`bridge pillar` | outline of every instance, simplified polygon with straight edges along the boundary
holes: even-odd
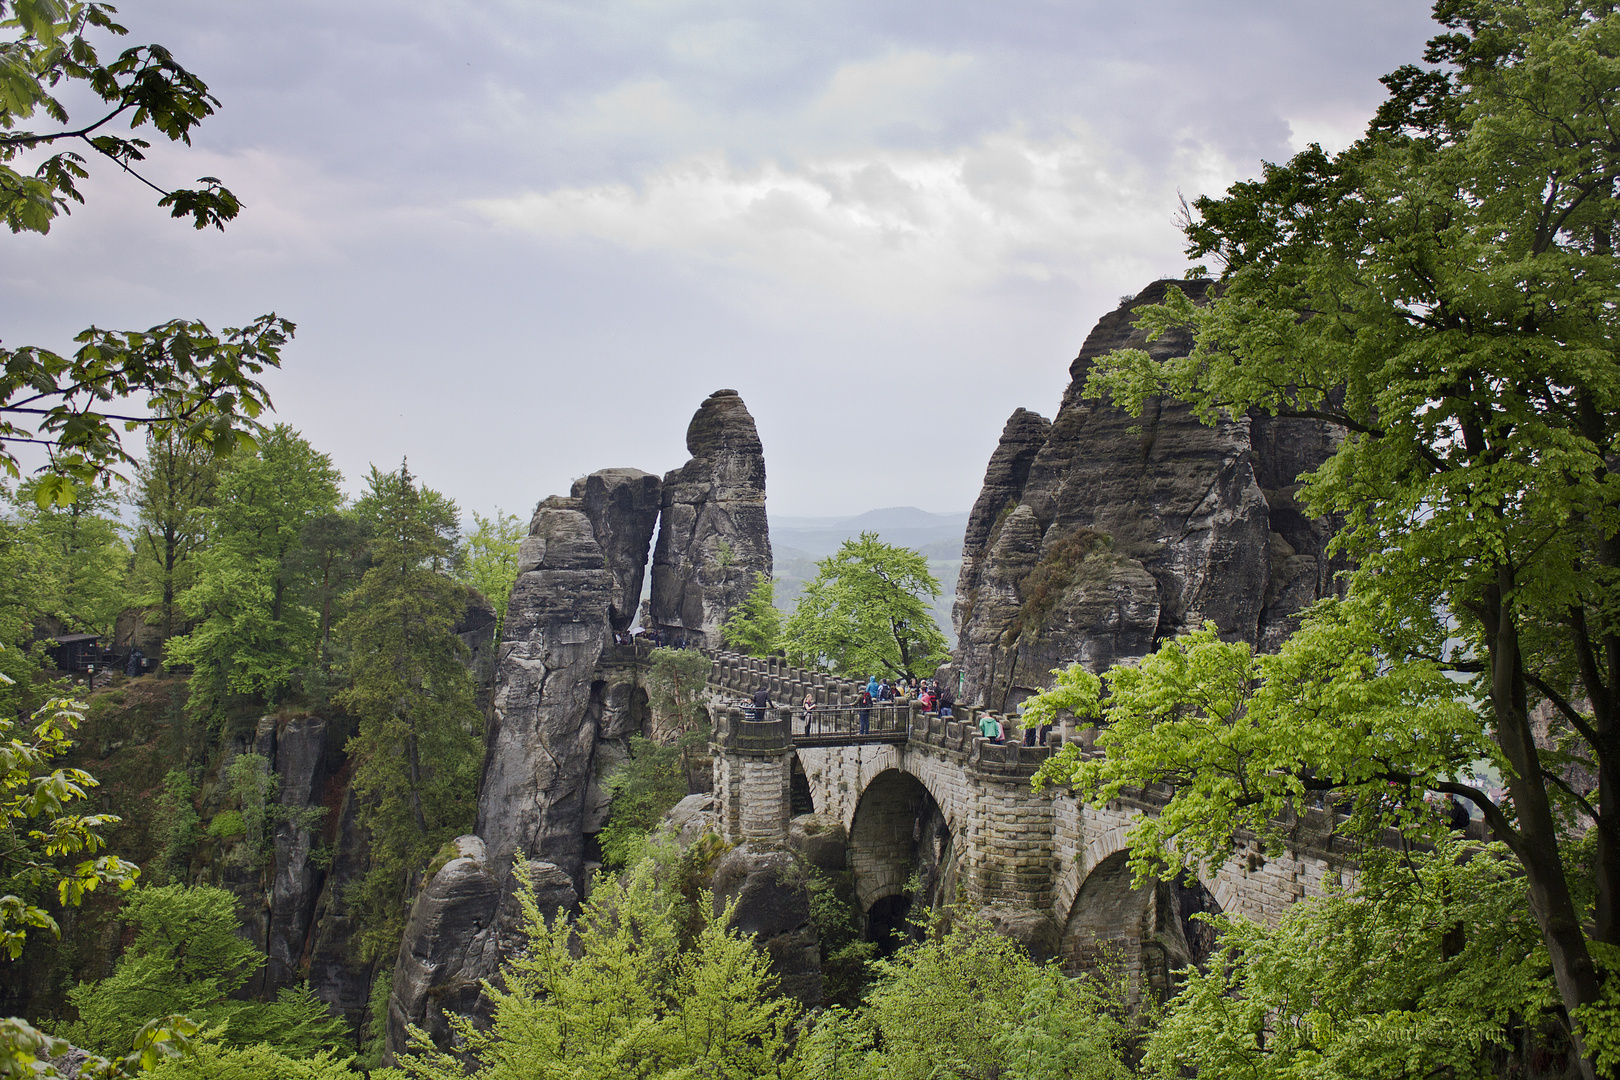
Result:
[[[721,712],[722,721],[715,726],[714,786],[724,838],[733,844],[747,841],[776,846],[786,842],[791,811],[791,762],[793,751],[791,736],[791,709],[779,708],[761,722],[751,719],[751,710],[732,707]]]

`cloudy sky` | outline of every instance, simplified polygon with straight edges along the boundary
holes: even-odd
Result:
[[[148,173],[169,186],[216,174],[245,201],[245,214],[222,234],[171,222],[137,185],[100,168],[83,206],[48,235],[0,238],[0,338],[61,347],[82,326],[147,326],[179,315],[231,326],[271,310],[297,321],[298,335],[270,383],[280,416],[333,456],[354,489],[370,463],[391,469],[401,460],[467,510],[520,512],[594,468],[628,465],[661,472],[684,462],[684,429],[698,403],[715,388],[738,388],[755,416],[765,445],[773,513],[831,515],[901,504],[948,512],[970,506],[1002,424],[1016,406],[1052,415],[1084,334],[1121,296],[1186,267],[1174,221],[1178,195],[1215,192],[1314,140],[1338,149],[1357,134],[1382,96],[1377,76],[1417,57],[1433,26],[1418,0],[1114,0],[619,1],[615,0],[123,0],[119,14],[136,42],[164,42],[224,103],[190,149],[154,151]]]

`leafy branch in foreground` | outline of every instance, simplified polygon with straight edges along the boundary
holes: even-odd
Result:
[[[12,735],[0,744],[0,785],[6,793],[0,799],[0,885],[9,891],[0,898],[0,945],[13,960],[20,956],[28,928],[43,928],[60,937],[59,924],[40,903],[46,890],[54,890],[59,904],[76,907],[86,894],[104,883],[130,890],[140,871],[134,864],[112,855],[94,855],[105,846],[100,830],[122,820],[113,814],[83,814],[75,804],[84,802],[98,781],[82,769],[50,767],[73,745],[68,733],[84,719],[76,702],[55,698],[35,713],[36,725],[27,736]],[[0,718],[0,738],[14,731],[17,721]],[[92,855],[64,869],[59,858],[77,854]]]
[[[92,327],[76,336],[81,346],[70,358],[35,346],[0,350],[0,468],[13,478],[22,475],[15,448],[25,445],[40,446],[49,458],[49,474],[39,479],[34,495],[40,506],[72,502],[75,485],[104,481],[137,460],[123,446],[119,431],[141,430],[159,439],[175,433],[185,442],[208,447],[214,454],[227,454],[241,444],[253,444],[262,427],[257,418],[272,405],[257,376],[280,365],[280,351],[295,331],[293,323],[271,314],[216,334],[200,321],[175,320],[144,331],[107,331]],[[144,396],[145,410],[127,405],[109,412],[103,403]]]
[[[221,227],[241,211],[239,200],[214,177],[201,177],[198,188],[167,190],[135,171],[151,144],[142,139],[112,134],[108,129],[115,120],[125,119],[131,131],[149,124],[169,140],[190,144],[190,132],[220,104],[203,81],[180,65],[165,47],[155,44],[128,48],[104,63],[90,37],[95,32],[121,37],[129,32],[111,18],[117,9],[106,3],[53,0],[0,0],[0,30],[11,32],[11,39],[0,44],[0,153],[0,213],[12,231],[48,232],[53,219],[84,199],[76,183],[89,177],[85,158],[73,150],[58,150],[38,164],[31,176],[21,172],[12,164],[24,153],[61,144],[78,145],[109,160],[160,195],[159,204],[177,218],[192,218],[196,228]],[[93,94],[105,106],[89,121],[74,125],[55,89],[65,83]],[[59,126],[53,130],[18,129],[39,114]]]

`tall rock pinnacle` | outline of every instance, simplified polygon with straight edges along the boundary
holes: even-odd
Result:
[[[1151,343],[1135,324],[1135,309],[1161,300],[1172,283],[1198,302],[1209,283],[1159,281],[1099,321],[1071,366],[1071,383],[1052,424],[1021,409],[1010,419],[992,459],[968,525],[954,611],[964,700],[1006,710],[1051,683],[1051,670],[1076,661],[1095,673],[1116,661],[1148,654],[1163,639],[1213,621],[1225,637],[1274,648],[1302,608],[1334,588],[1326,549],[1331,523],[1306,517],[1293,499],[1298,476],[1332,454],[1338,435],[1319,421],[1240,416],[1204,427],[1185,405],[1153,399],[1138,419],[1083,392],[1093,359],[1118,348],[1143,348],[1158,358],[1186,354],[1192,343],[1185,332],[1166,333]]]
[[[716,391],[701,405],[688,428],[686,439],[691,460],[664,477],[659,535],[653,557],[651,614],[654,624],[717,648],[721,643],[721,627],[729,612],[741,603],[759,576],[773,573],[765,503],[765,469],[762,446],[753,419],[736,390]]]

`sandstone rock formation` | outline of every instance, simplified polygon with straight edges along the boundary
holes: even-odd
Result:
[[[519,553],[519,573],[510,596],[498,659],[493,714],[487,734],[476,831],[487,845],[490,865],[506,866],[518,851],[555,863],[579,883],[583,859],[582,818],[597,731],[600,688],[594,685],[595,668],[610,638],[609,617],[612,581],[590,522],[577,500],[553,497],[539,504]]]
[[[1282,638],[1299,609],[1333,588],[1325,547],[1331,532],[1328,522],[1306,518],[1294,501],[1295,477],[1331,454],[1337,435],[1319,422],[1242,417],[1205,428],[1184,405],[1153,400],[1139,419],[1082,393],[1093,359],[1116,348],[1142,348],[1159,357],[1186,354],[1191,340],[1184,334],[1167,334],[1150,344],[1133,324],[1135,308],[1160,301],[1171,282],[1159,281],[1099,322],[1070,368],[1071,384],[1051,425],[1021,409],[1010,419],[991,461],[967,530],[955,609],[965,701],[1005,710],[1050,683],[1050,670],[1076,660],[1096,672],[1121,659],[1146,654],[1161,640],[1213,620],[1225,636],[1267,646]],[[1208,282],[1175,282],[1197,300],[1205,294]]]
[[[630,468],[603,469],[574,482],[571,493],[589,519],[613,583],[609,615],[614,631],[623,631],[633,623],[641,596],[650,545],[659,517],[663,484],[657,475]]]
[[[448,1017],[462,1015],[487,1023],[491,1008],[482,993],[481,981],[497,976],[501,961],[522,942],[521,908],[513,891],[502,887],[511,867],[491,862],[485,844],[476,836],[457,837],[412,907],[395,970],[387,1020],[387,1045],[394,1054],[406,1045],[407,1025],[423,1028],[441,1047],[455,1044]],[[553,864],[529,859],[524,869],[535,891],[541,912],[550,920],[559,911],[577,914],[578,900],[569,875]]]
[[[772,559],[765,505],[765,469],[762,446],[753,419],[736,390],[719,390],[703,402],[688,428],[686,442],[692,460],[664,477],[659,534],[653,560],[651,613],[654,624],[717,648],[722,644],[720,630],[728,612],[744,599],[758,577],[772,575]]]

